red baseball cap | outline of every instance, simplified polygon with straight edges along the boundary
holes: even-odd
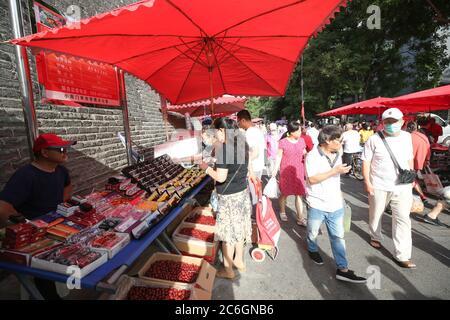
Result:
[[[46,133],[39,135],[36,139],[34,143],[33,152],[38,152],[42,150],[43,149],[51,147],[67,147],[76,144],[76,141],[63,140],[63,139],[55,134],[49,133]]]

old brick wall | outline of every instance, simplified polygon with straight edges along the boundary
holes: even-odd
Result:
[[[78,108],[40,104],[39,88],[34,71],[34,59],[30,55],[30,63],[32,67],[33,83],[36,105],[36,110],[40,132],[54,132],[68,139],[76,139],[78,143],[69,154],[68,167],[70,171],[75,190],[82,193],[89,191],[94,187],[100,187],[111,174],[126,165],[126,151],[117,136],[117,132],[123,132],[122,112],[118,110],[90,108]],[[0,191],[16,168],[29,162],[27,141],[13,46],[0,43]],[[159,96],[144,82],[126,74],[127,97],[133,142],[142,147],[147,148],[165,141],[165,132],[161,113]],[[46,2],[63,12],[70,5],[75,4],[81,8],[81,17],[84,18],[135,2],[118,0],[104,1],[69,1],[53,0]],[[12,38],[12,34],[7,1],[0,1],[0,37],[2,41]],[[22,1],[25,34],[31,34],[30,20],[28,12],[28,1]],[[169,132],[174,128],[169,125]]]

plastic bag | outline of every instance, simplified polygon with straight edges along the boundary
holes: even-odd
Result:
[[[425,183],[427,192],[434,195],[440,195],[443,189],[443,186],[439,178],[439,176],[432,172],[429,166],[425,166],[424,169],[424,173],[422,173],[422,176]]]
[[[271,178],[270,178],[266,186],[263,191],[263,194],[269,198],[274,199],[279,197],[280,196],[280,192],[277,180],[273,177]]]
[[[415,195],[413,197],[413,201],[411,211],[409,212],[414,213],[422,213],[424,209],[424,205],[420,197]]]
[[[216,190],[212,190],[214,191],[211,193],[210,201],[210,204],[214,212],[218,212],[218,196]]]
[[[350,206],[344,201],[344,232],[346,233],[350,231],[351,225],[352,210]]]

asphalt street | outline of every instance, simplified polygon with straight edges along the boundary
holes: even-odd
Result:
[[[358,274],[367,276],[369,280],[367,284],[354,284],[341,282],[335,279],[336,270],[326,229],[324,224],[318,242],[325,264],[321,266],[314,264],[308,256],[306,246],[306,228],[295,225],[295,208],[292,196],[288,201],[289,222],[281,222],[282,232],[279,244],[280,252],[275,261],[268,257],[262,262],[255,262],[246,254],[247,271],[240,275],[239,279],[233,282],[223,279],[216,279],[213,295],[213,299],[275,300],[280,299],[291,299],[296,300],[311,299],[315,300],[326,299],[450,299],[450,228],[425,224],[412,215],[413,260],[418,266],[416,270],[402,269],[392,260],[393,244],[391,234],[392,217],[385,212],[382,221],[384,239],[383,243],[384,249],[379,251],[369,246],[368,225],[368,200],[363,188],[362,182],[351,178],[343,178],[342,185],[345,197],[352,209],[352,219],[351,230],[345,235],[347,251],[350,268]],[[450,225],[450,214],[443,212],[439,218],[443,222]],[[273,206],[277,212],[278,206],[275,200]]]

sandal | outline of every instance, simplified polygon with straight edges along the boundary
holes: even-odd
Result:
[[[307,226],[307,221],[306,219],[302,217],[303,218],[297,219],[297,225],[305,227]]]
[[[280,219],[283,221],[288,221],[288,217],[287,217],[286,213],[282,212],[280,214]]]
[[[411,269],[415,269],[418,267],[410,260],[406,260],[408,261],[396,261],[399,266],[403,268]]]
[[[373,248],[377,249],[381,249],[382,247],[381,242],[376,240],[370,240],[370,243],[369,243]]]

